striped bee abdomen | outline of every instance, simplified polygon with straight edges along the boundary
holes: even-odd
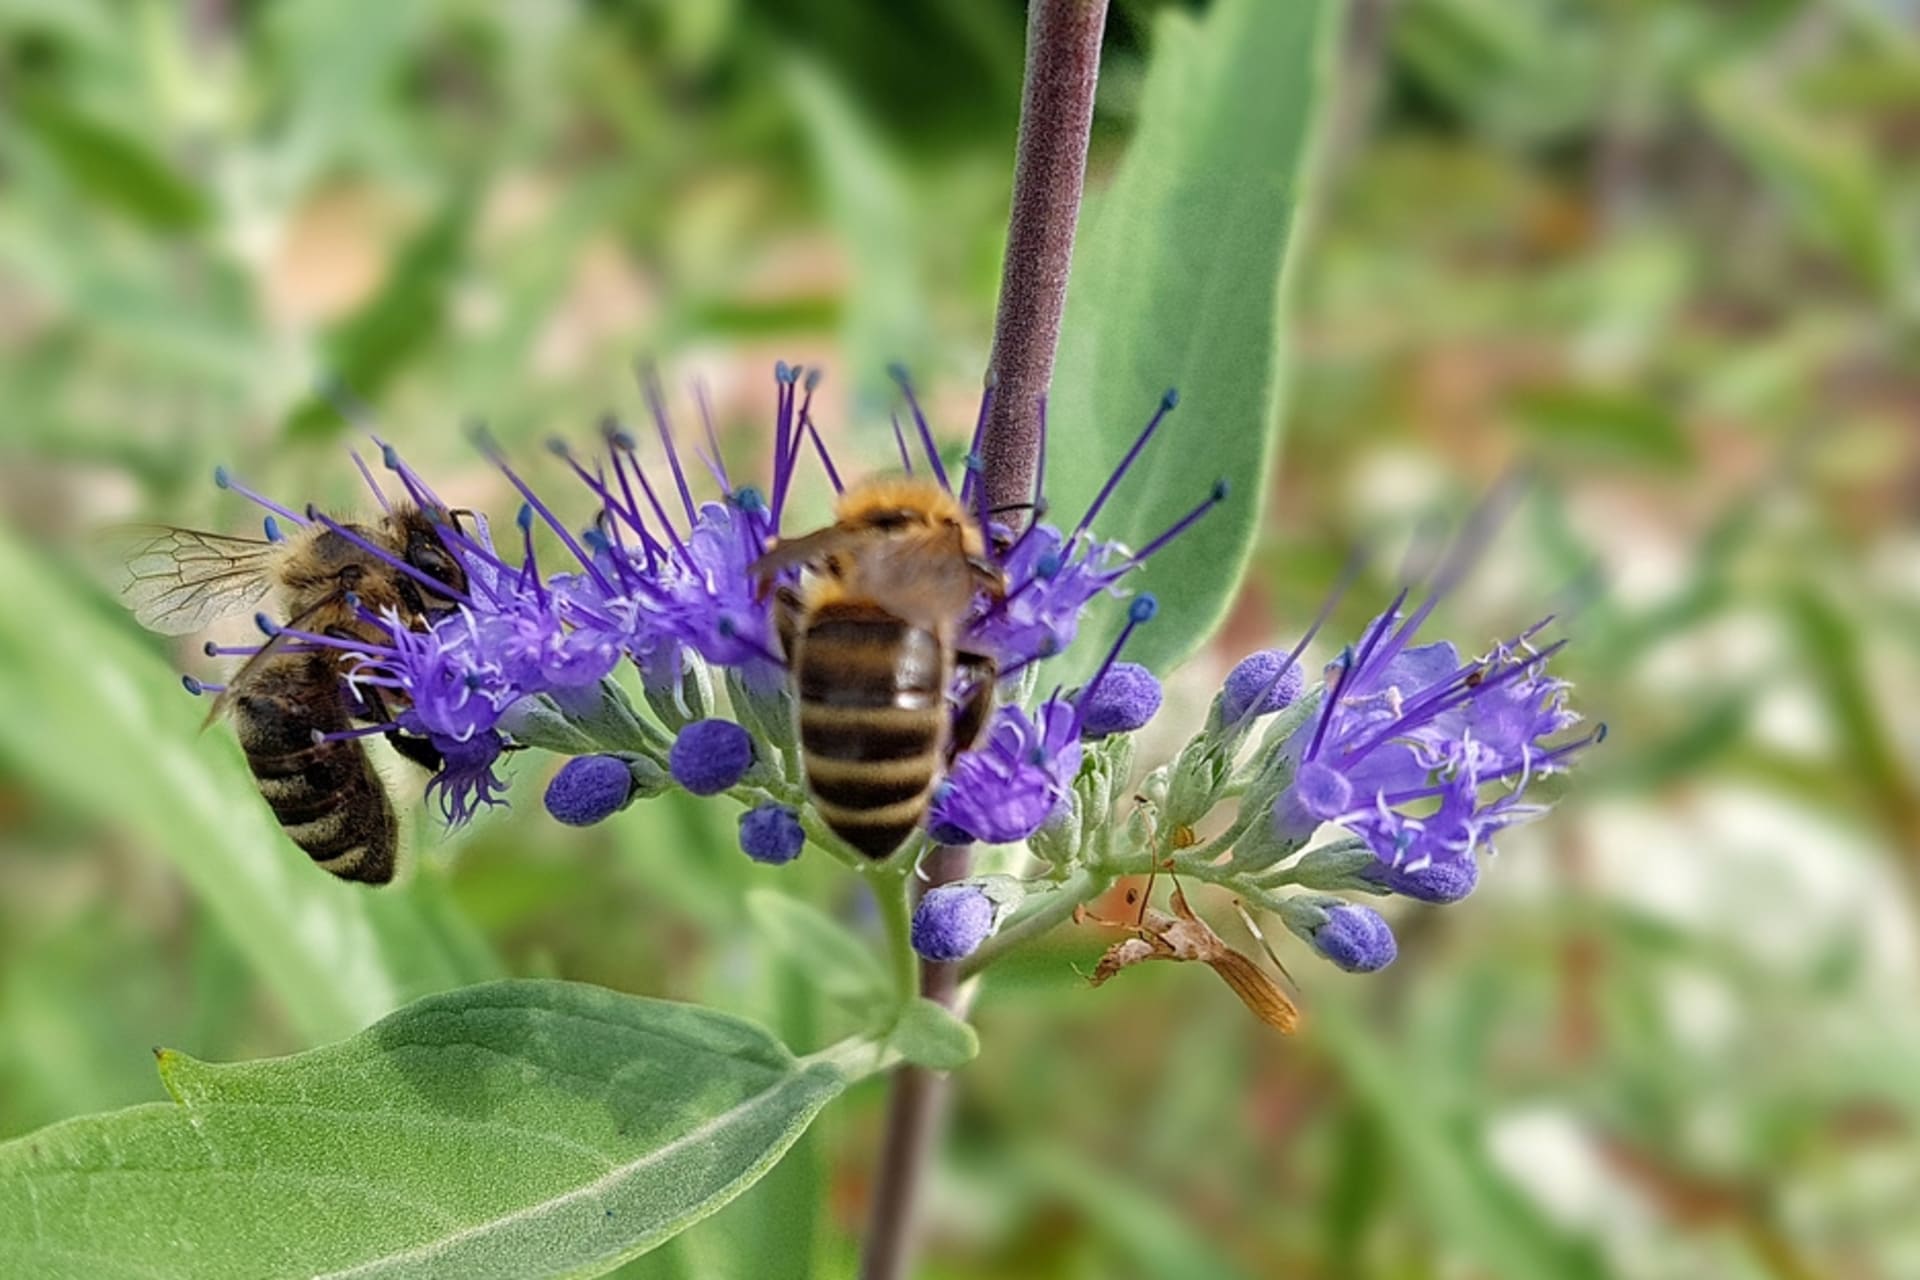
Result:
[[[799,735],[808,790],[829,826],[868,857],[884,858],[897,848],[922,820],[941,769],[949,715],[945,696],[951,673],[951,657],[935,633],[904,621],[871,604],[843,601],[821,606],[802,624],[794,667]]]
[[[336,733],[349,727],[333,661],[323,654],[289,654],[271,658],[234,698],[233,713],[237,733],[259,789],[290,838],[324,869],[343,879],[383,885],[393,878],[396,824],[390,801],[360,741],[353,739],[313,742],[314,732]]]

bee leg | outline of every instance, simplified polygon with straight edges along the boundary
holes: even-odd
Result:
[[[776,630],[781,646],[781,656],[791,665],[794,659],[797,637],[804,606],[799,594],[792,586],[781,586],[775,593],[775,616]]]
[[[430,739],[393,730],[384,735],[387,741],[399,755],[431,773],[438,773],[444,765],[444,757]]]
[[[1004,572],[988,558],[969,555],[966,562],[978,589],[984,592],[993,601],[997,602],[1004,598],[1006,591],[1006,580]]]
[[[947,761],[950,766],[955,756],[971,748],[978,739],[993,709],[995,680],[997,668],[993,658],[974,653],[958,652],[955,656],[955,672],[964,674],[968,680],[966,695],[955,713],[947,749]]]

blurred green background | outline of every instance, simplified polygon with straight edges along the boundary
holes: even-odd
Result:
[[[1443,624],[1467,648],[1559,607],[1580,706],[1613,727],[1548,821],[1510,836],[1475,897],[1445,911],[1393,908],[1403,955],[1384,976],[1345,978],[1284,941],[1311,1023],[1290,1042],[1257,1025],[1207,973],[1146,968],[1094,993],[1078,978],[1109,937],[1071,926],[990,975],[977,1007],[985,1052],[965,1073],[928,1211],[927,1276],[1896,1277],[1920,1275],[1920,367],[1920,9],[1907,0],[1349,0],[1295,272],[1286,435],[1251,576],[1222,637],[1174,681],[1160,741],[1176,742],[1236,654],[1295,637],[1359,540],[1384,547],[1328,632],[1352,632],[1391,591],[1395,554],[1522,459],[1536,485]],[[909,363],[952,432],[970,422],[997,286],[1021,63],[1023,7],[1011,0],[573,4],[0,0],[0,1139],[66,1116],[161,1096],[149,1045],[220,1059],[283,1052],[342,1035],[417,994],[501,974],[554,975],[721,1005],[811,1048],[841,1025],[803,963],[747,911],[748,890],[778,886],[862,923],[858,888],[813,859],[773,872],[738,855],[729,805],[657,801],[586,833],[552,825],[537,803],[550,761],[520,764],[513,807],[449,838],[419,820],[420,870],[403,889],[369,895],[315,874],[251,800],[236,748],[176,686],[208,661],[134,628],[83,554],[87,530],[129,517],[243,531],[253,514],[206,482],[217,461],[291,501],[355,502],[350,429],[313,389],[337,372],[446,496],[507,509],[459,426],[481,416],[544,477],[537,441],[640,406],[627,372],[637,352],[708,388],[737,466],[759,456],[776,357],[828,367],[822,414],[849,452],[884,463],[885,363]],[[831,1110],[765,1183],[623,1275],[840,1275],[855,1254],[882,1093],[871,1083]],[[1093,145],[1095,191],[1125,152],[1167,4],[1114,0]]]

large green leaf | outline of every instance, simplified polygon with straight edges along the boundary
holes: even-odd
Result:
[[[1061,350],[1050,403],[1047,488],[1057,520],[1077,521],[1169,386],[1179,389],[1181,405],[1099,518],[1097,532],[1141,548],[1225,479],[1233,486],[1225,502],[1153,560],[1135,584],[1161,597],[1160,617],[1137,636],[1130,655],[1158,668],[1170,666],[1200,643],[1224,617],[1250,556],[1279,433],[1282,327],[1288,245],[1297,219],[1314,110],[1322,95],[1325,5],[1315,0],[1220,0],[1199,24],[1172,12],[1160,19],[1137,133],[1111,188],[1084,222],[1072,272]],[[1075,650],[1091,661],[1097,643]]]
[[[661,1242],[726,1202],[768,1170],[845,1081],[832,1065],[802,1062],[763,1029],[718,1012],[563,982],[492,983],[422,1000],[345,1042],[282,1060],[217,1066],[162,1052],[161,1074],[175,1100],[62,1123],[0,1147],[0,1271],[8,1275],[190,1277],[521,1277],[599,1274]]]
[[[313,1042],[347,1036],[416,994],[494,975],[489,961],[447,949],[443,934],[459,923],[440,920],[431,883],[373,892],[321,874],[280,832],[258,793],[230,733],[197,732],[205,707],[180,691],[177,675],[127,628],[113,625],[48,562],[0,529],[0,590],[10,607],[0,611],[0,759],[81,814],[122,829],[165,856],[198,894],[281,1001],[297,1028]]]

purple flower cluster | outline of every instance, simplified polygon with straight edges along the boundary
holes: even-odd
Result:
[[[1162,691],[1146,668],[1115,661],[1134,628],[1152,619],[1158,607],[1154,596],[1142,594],[1130,603],[1128,622],[1090,683],[1070,700],[1055,694],[1031,716],[1016,705],[999,708],[982,744],[958,757],[935,797],[927,826],[933,839],[942,844],[1009,843],[1026,839],[1066,810],[1071,785],[1083,758],[1082,740],[1141,727],[1159,706]]]
[[[1464,660],[1448,642],[1413,643],[1438,595],[1404,617],[1405,592],[1327,670],[1323,700],[1281,748],[1292,767],[1292,780],[1272,804],[1272,820],[1280,837],[1293,845],[1305,841],[1321,823],[1335,823],[1364,838],[1377,860],[1363,875],[1381,889],[1432,902],[1450,902],[1468,894],[1477,882],[1477,853],[1501,829],[1542,811],[1522,799],[1529,781],[1562,770],[1572,755],[1601,738],[1604,730],[1569,739],[1561,737],[1581,719],[1566,704],[1567,683],[1546,674],[1547,662],[1566,642],[1536,648],[1532,643],[1545,621],[1477,658]]]
[[[782,667],[771,588],[752,569],[778,537],[800,462],[811,453],[837,492],[842,482],[809,412],[816,379],[782,363],[776,369],[775,447],[769,496],[728,476],[710,420],[697,455],[722,497],[697,504],[657,384],[642,378],[666,465],[663,472],[642,466],[637,438],[615,421],[605,424],[605,458],[589,465],[560,443],[551,449],[595,499],[599,509],[588,530],[576,534],[488,442],[481,445],[522,498],[514,554],[502,554],[483,519],[463,523],[389,445],[381,456],[408,503],[428,513],[466,586],[426,574],[393,551],[312,510],[301,516],[222,477],[223,484],[269,508],[271,519],[325,525],[448,602],[421,618],[363,610],[353,635],[295,633],[292,642],[344,651],[345,685],[364,725],[349,733],[395,732],[428,742],[444,763],[429,785],[449,823],[462,823],[505,790],[493,767],[510,744],[508,711],[529,696],[550,695],[562,706],[630,659],[652,691],[675,689],[691,661],[739,669],[750,687],[778,685]],[[1158,682],[1143,667],[1116,663],[1118,644],[1093,682],[1069,699],[1057,695],[1035,713],[1003,706],[976,748],[957,760],[930,821],[943,838],[1023,839],[1060,808],[1080,759],[1080,740],[1138,728],[1159,706]],[[988,554],[1005,578],[1004,593],[980,595],[961,626],[960,645],[993,658],[1003,681],[1072,644],[1089,601],[1120,592],[1123,578],[1223,498],[1224,485],[1138,552],[1091,535],[1093,521],[1176,402],[1170,392],[1081,520],[1068,532],[1037,518],[1018,534],[991,524]],[[731,722],[709,721],[686,726],[670,760],[674,780],[704,795],[738,784],[755,757],[751,736]],[[949,488],[931,431],[905,376],[897,374],[921,444],[920,463]],[[573,563],[548,574],[535,555],[535,532],[544,524],[566,549]],[[970,465],[955,496],[990,525],[976,469]],[[378,502],[394,510],[370,468],[354,455]],[[1151,613],[1151,600],[1136,601],[1129,629]],[[901,462],[911,474],[916,460],[900,434]]]

